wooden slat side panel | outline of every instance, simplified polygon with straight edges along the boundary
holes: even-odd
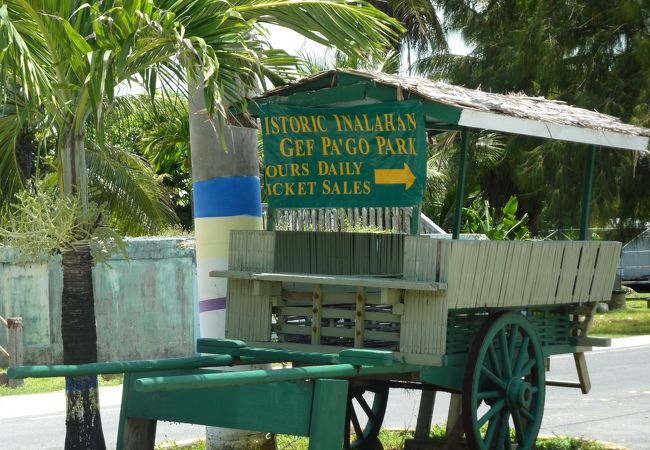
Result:
[[[591,288],[591,284],[593,279],[595,264],[599,246],[598,243],[584,242],[582,246],[582,253],[577,273],[575,290],[573,299],[574,303],[581,303],[589,300],[589,292]]]
[[[508,287],[516,278],[516,268],[517,268],[515,259],[516,257],[515,248],[516,250],[515,242],[507,242],[503,244],[506,246],[504,266],[504,270],[502,282],[499,287],[498,296],[498,306],[503,306],[501,307],[509,306],[512,299],[508,297]]]
[[[271,299],[266,296],[257,296],[253,294],[253,282],[249,280],[229,280],[228,285],[228,302],[226,322],[226,338],[233,339],[264,341],[269,341],[271,337]]]
[[[256,271],[271,271],[275,268],[273,266],[275,246],[275,232],[244,230],[231,231],[229,249],[229,270]]]
[[[594,281],[590,295],[589,301],[606,301],[610,299],[616,272],[618,267],[621,249],[621,244],[618,242],[601,242],[599,255],[594,275]]]
[[[567,242],[564,246],[565,249],[563,257],[559,281],[557,292],[556,301],[557,304],[568,303],[572,302],[575,283],[582,246],[580,242]]]
[[[447,310],[443,293],[429,293],[418,291],[408,291],[405,296],[404,305],[404,313],[402,317],[400,337],[400,352],[404,353],[427,354],[444,354],[446,342],[445,338],[446,332]]]

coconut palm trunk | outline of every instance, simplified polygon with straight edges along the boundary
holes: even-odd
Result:
[[[84,242],[76,242],[73,248],[62,252],[63,281],[62,304],[62,321],[61,325],[64,359],[64,364],[83,364],[97,361],[97,342],[92,275],[92,258],[88,244]],[[67,401],[65,450],[73,450],[106,449],[100,418],[97,375],[93,376],[84,376],[66,377],[66,399]]]

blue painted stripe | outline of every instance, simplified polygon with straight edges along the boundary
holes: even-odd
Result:
[[[85,375],[81,376],[65,376],[66,391],[71,392],[76,392],[88,390],[94,390],[98,389],[98,379],[97,375]]]
[[[242,177],[223,177],[202,181],[195,181],[193,185],[194,205],[194,217],[224,217],[242,215],[262,217],[260,182],[259,177],[249,176]]]

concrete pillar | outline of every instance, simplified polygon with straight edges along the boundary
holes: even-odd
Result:
[[[229,231],[236,229],[262,229],[262,214],[256,129],[229,126],[210,118],[206,112],[202,89],[193,89],[189,105],[194,211],[198,292],[199,332],[201,337],[220,338],[225,337],[226,297],[226,280],[209,277],[210,270],[228,269]],[[235,450],[263,448],[264,435],[236,430],[216,428],[208,428],[207,441],[208,449]]]

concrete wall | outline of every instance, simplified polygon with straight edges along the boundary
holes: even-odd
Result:
[[[128,260],[116,254],[107,263],[98,265],[93,269],[93,274],[98,340],[98,357],[100,361],[184,356],[194,354],[197,327],[194,244],[193,239],[162,238],[144,239],[128,239]],[[25,364],[53,364],[62,362],[62,350],[60,324],[61,316],[62,271],[59,256],[46,263],[17,264],[14,251],[0,248],[0,314],[4,317],[18,316],[23,318],[25,350]],[[7,343],[6,329],[0,327],[0,346]],[[0,366],[8,362],[0,355]]]
[[[646,230],[623,246],[621,260],[621,278],[624,280],[633,280],[646,279],[650,278],[650,230]]]

